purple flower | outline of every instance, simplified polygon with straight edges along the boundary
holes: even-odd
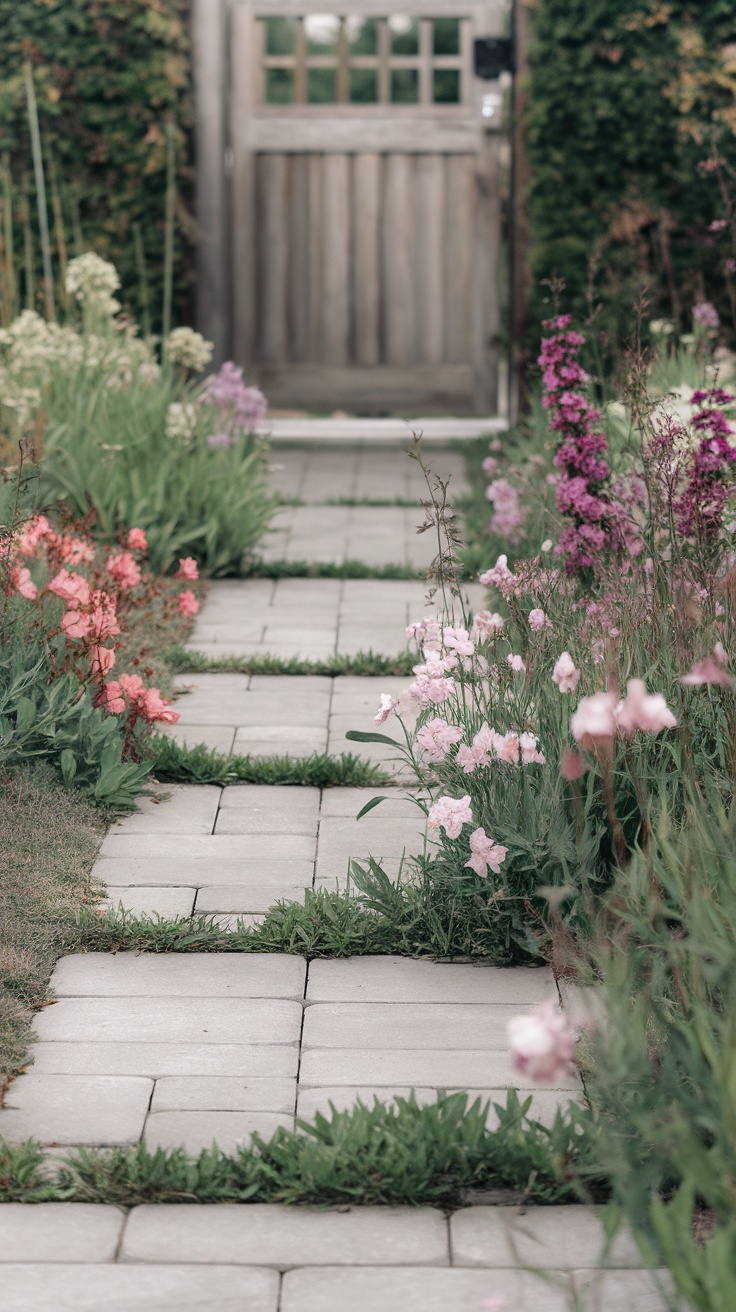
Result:
[[[709,302],[702,302],[694,306],[692,314],[694,322],[701,327],[710,328],[718,328],[720,324],[720,319],[716,308]]]

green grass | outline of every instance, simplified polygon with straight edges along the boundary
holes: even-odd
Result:
[[[372,677],[389,677],[410,676],[418,659],[417,655],[406,651],[390,657],[369,651],[349,656],[337,655],[326,660],[286,659],[270,655],[226,656],[214,658],[175,644],[164,653],[164,659],[171,673],[239,672],[250,675],[309,675],[331,677],[349,676]]]
[[[230,1157],[214,1147],[193,1157],[180,1150],[147,1150],[144,1146],[114,1150],[75,1150],[48,1170],[43,1150],[30,1141],[14,1148],[0,1140],[0,1201],[64,1201],[106,1203],[124,1207],[147,1203],[269,1203],[341,1205],[356,1204],[415,1205],[456,1208],[480,1190],[509,1190],[509,1201],[550,1204],[581,1200],[580,1175],[587,1168],[596,1131],[591,1115],[571,1102],[549,1129],[528,1118],[530,1098],[523,1105],[512,1090],[504,1107],[498,1107],[499,1128],[486,1128],[486,1105],[464,1093],[449,1094],[426,1106],[418,1106],[413,1097],[388,1106],[379,1103],[315,1117],[314,1123],[299,1122],[295,1132],[280,1127],[268,1142],[255,1135],[249,1145]],[[590,1197],[604,1197],[605,1182],[596,1181]]]
[[[329,498],[324,504],[332,506],[382,508],[406,508],[420,511],[420,503],[419,498],[403,498],[399,497],[393,498],[357,498],[343,497],[341,498]]]
[[[75,948],[79,931],[75,923],[80,907],[89,907],[95,899],[90,872],[105,830],[99,809],[79,792],[65,788],[49,764],[38,764],[17,769],[11,776],[2,779],[0,789],[0,1031],[0,1088],[27,1060],[30,1026],[34,1012],[44,1002],[51,972],[59,955]]]
[[[386,580],[426,580],[426,570],[419,570],[400,564],[389,564],[375,566],[356,560],[347,560],[340,563],[285,559],[265,560],[256,557],[247,563],[242,572],[243,577],[278,579],[285,578],[379,579]]]
[[[166,735],[160,735],[150,745],[155,776],[162,781],[207,784],[247,783],[269,785],[300,785],[314,787],[368,787],[388,785],[393,781],[381,768],[354,755],[342,753],[339,757],[317,752],[307,757],[234,755],[229,756],[210,750],[203,746],[183,747]]]

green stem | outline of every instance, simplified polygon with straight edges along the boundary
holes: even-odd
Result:
[[[51,254],[40,131],[32,68],[30,61],[26,61],[24,68],[24,75],[36,188],[44,282],[44,293],[46,314],[49,321],[55,321],[54,287],[51,260]]]
[[[166,125],[166,183],[165,206],[164,255],[164,283],[162,321],[162,336],[165,343],[171,330],[173,290],[173,275],[176,193],[176,145],[175,124],[170,119]]]

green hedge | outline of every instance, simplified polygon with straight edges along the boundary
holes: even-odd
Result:
[[[717,136],[719,150],[736,157],[734,122],[736,76],[719,69],[721,47],[736,40],[736,11],[731,0],[686,3],[676,0],[541,0],[531,8],[533,35],[527,123],[531,174],[529,210],[536,321],[547,309],[542,279],[563,276],[568,288],[565,307],[584,312],[589,258],[599,256],[596,291],[606,306],[606,326],[615,336],[631,327],[631,306],[643,282],[651,288],[651,314],[679,318],[682,331],[689,330],[692,303],[706,295],[728,317],[723,274],[723,249],[716,237],[706,232],[708,222],[723,215],[716,179],[698,171],[698,162],[709,155]]]
[[[38,289],[41,277],[36,205],[22,69],[25,58],[32,59],[49,186],[49,164],[56,163],[65,233],[70,255],[75,254],[74,206],[76,198],[84,246],[115,262],[123,281],[123,302],[139,321],[143,311],[134,242],[134,224],[139,223],[150,286],[150,303],[154,330],[159,326],[163,292],[163,241],[167,119],[172,118],[177,127],[178,179],[175,321],[186,321],[193,277],[191,242],[193,223],[190,216],[192,99],[189,48],[189,0],[0,0],[0,151],[9,153],[13,180],[14,240],[22,303],[24,299],[24,179],[29,192]],[[59,268],[54,233],[52,194],[48,206],[57,285]]]

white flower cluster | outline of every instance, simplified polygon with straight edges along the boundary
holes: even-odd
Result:
[[[194,404],[173,402],[168,406],[165,425],[165,434],[167,438],[180,441],[186,446],[191,446],[195,437],[197,424],[197,410]]]
[[[165,349],[166,355],[170,362],[183,368],[197,372],[202,372],[211,361],[213,352],[213,343],[206,341],[202,335],[187,326],[174,329],[167,337]]]
[[[14,395],[19,388],[36,390],[48,381],[52,369],[71,371],[82,368],[103,373],[105,386],[116,389],[128,386],[136,376],[147,385],[158,376],[160,368],[152,356],[150,345],[137,338],[134,330],[126,328],[121,331],[80,334],[71,328],[49,323],[34,311],[25,310],[5,329],[0,330],[0,372],[3,394]]]
[[[114,294],[120,286],[120,279],[114,266],[93,252],[87,252],[69,261],[65,284],[67,293],[81,303],[85,309],[104,317],[112,317],[121,307]]]

